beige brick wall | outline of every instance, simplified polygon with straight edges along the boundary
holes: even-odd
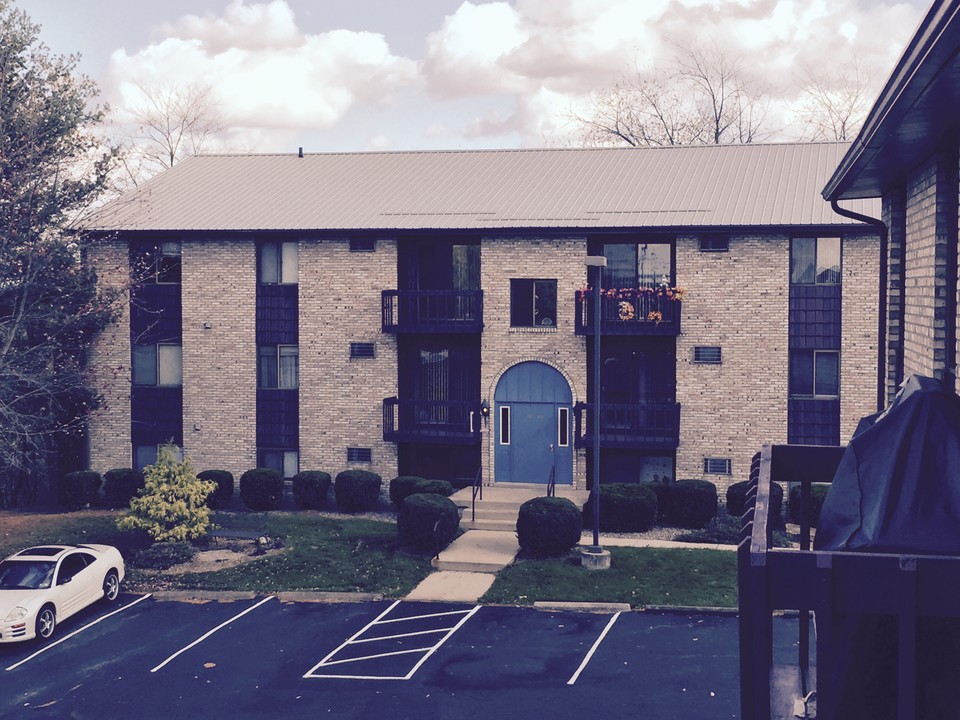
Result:
[[[705,479],[717,484],[721,491],[730,483],[747,480],[751,459],[764,443],[784,443],[787,435],[789,262],[789,236],[738,236],[730,239],[729,252],[702,253],[697,238],[678,237],[676,253],[677,283],[686,290],[682,313],[682,333],[677,340],[677,399],[681,406],[681,439],[677,454],[677,479]],[[720,345],[723,358],[721,365],[693,364],[693,347],[700,345]],[[703,462],[704,457],[731,458],[732,476],[704,475]]]
[[[397,288],[397,248],[395,239],[378,239],[375,253],[350,253],[348,239],[338,239],[305,239],[300,242],[299,268],[300,356],[300,464],[301,470],[323,470],[333,475],[347,468],[346,447],[372,448],[372,463],[354,466],[379,473],[386,481],[397,475],[397,452],[395,444],[384,442],[382,428],[382,399],[397,395],[397,348],[395,336],[381,333],[381,289]],[[374,342],[376,356],[372,359],[349,359],[350,342]]]
[[[906,209],[905,191],[903,187],[895,187],[883,195],[883,220],[888,229],[887,305],[886,309],[887,315],[885,358],[885,403],[889,404],[896,394],[901,379],[902,365],[903,323],[901,303],[903,295],[903,285]]]
[[[861,418],[877,411],[877,383],[879,300],[879,236],[854,237],[848,236],[843,238],[842,253],[842,311],[840,401],[840,444],[847,444]]]
[[[98,240],[87,250],[87,261],[96,268],[100,285],[122,289],[122,296],[118,303],[119,318],[103,331],[91,350],[88,363],[94,386],[103,398],[103,405],[90,418],[88,428],[90,468],[99,472],[120,467],[128,467],[132,464],[131,427],[131,365],[129,310],[129,256],[126,242],[115,240]]]
[[[195,470],[222,469],[232,472],[236,477],[256,465],[256,349],[255,336],[256,260],[255,245],[252,239],[225,240],[202,238],[182,242],[183,427],[184,449],[191,459]]]
[[[575,292],[586,285],[586,240],[581,238],[548,239],[512,238],[485,238],[481,247],[481,286],[484,292],[484,330],[481,342],[481,394],[492,404],[498,380],[507,369],[520,362],[534,360],[543,362],[559,370],[570,382],[574,403],[586,401],[586,365],[585,338],[575,335]],[[555,328],[510,328],[510,280],[519,278],[557,279],[557,323]],[[493,423],[492,419],[484,437],[484,483],[495,482]],[[586,465],[582,452],[574,451],[573,477],[575,486],[585,486]]]

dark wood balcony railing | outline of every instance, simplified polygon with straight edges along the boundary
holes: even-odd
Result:
[[[673,450],[679,446],[680,404],[671,402],[636,404],[618,404],[602,403],[600,414],[600,447]],[[574,407],[575,419],[575,442],[577,447],[593,447],[592,427],[594,407],[593,403],[579,403]]]
[[[611,335],[657,335],[674,336],[680,334],[681,302],[682,291],[671,288],[637,288],[627,289],[601,290],[601,333]],[[579,335],[592,335],[594,331],[594,294],[592,290],[581,290],[576,293],[576,311],[575,332]]]
[[[480,442],[481,423],[480,402],[456,401],[425,401],[400,399],[392,397],[383,400],[383,436],[385,441],[445,444],[474,444]]]
[[[382,330],[388,333],[406,332],[425,333],[480,333],[483,328],[483,293],[479,290],[383,290],[382,295]]]

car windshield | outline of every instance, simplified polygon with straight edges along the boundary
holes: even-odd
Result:
[[[27,560],[5,560],[0,563],[0,589],[44,589],[50,587],[56,563],[49,561]]]

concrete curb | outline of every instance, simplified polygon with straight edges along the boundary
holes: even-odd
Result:
[[[602,613],[631,612],[632,608],[628,603],[575,602],[553,601],[538,601],[533,603],[533,607],[538,610],[551,611],[560,611]]]
[[[739,614],[739,609],[734,607],[730,608],[726,607],[679,606],[647,605],[641,611],[662,614],[700,614],[730,616],[735,616]]]
[[[261,597],[273,596],[282,602],[306,602],[325,603],[366,602],[384,600],[383,595],[379,593],[308,591],[289,591],[274,593],[256,593],[249,591],[172,590],[152,592],[152,597],[158,601],[191,602],[228,602],[240,600],[251,600]]]

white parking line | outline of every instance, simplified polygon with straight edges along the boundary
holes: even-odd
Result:
[[[257,603],[234,616],[206,633],[191,643],[171,655],[158,665],[150,670],[151,673],[155,673],[177,657],[199,644],[223,628],[227,626],[248,613],[254,610],[273,598],[275,596],[268,596]]]
[[[10,671],[22,665],[47,651],[106,619],[123,611],[152,596],[147,594],[134,601],[111,612],[67,635],[45,646],[36,652],[24,659],[6,668],[6,671]]]
[[[304,678],[369,679],[382,680],[409,680],[430,656],[434,653],[472,616],[480,609],[479,605],[469,610],[450,611],[398,618],[384,619],[401,601],[397,600],[372,621],[331,652],[305,674]],[[423,653],[422,657],[405,676],[336,675],[326,674],[314,674],[319,668],[393,656]],[[342,650],[348,646],[379,641],[385,641],[438,633],[445,633],[433,646],[375,654],[337,660],[332,659]],[[463,616],[454,626],[440,629],[414,632],[368,638],[360,637],[374,626],[402,622],[406,622],[453,615]]]
[[[579,667],[572,677],[566,683],[573,686],[589,662],[603,640],[621,614],[618,611],[611,619],[605,627],[587,654]]]

